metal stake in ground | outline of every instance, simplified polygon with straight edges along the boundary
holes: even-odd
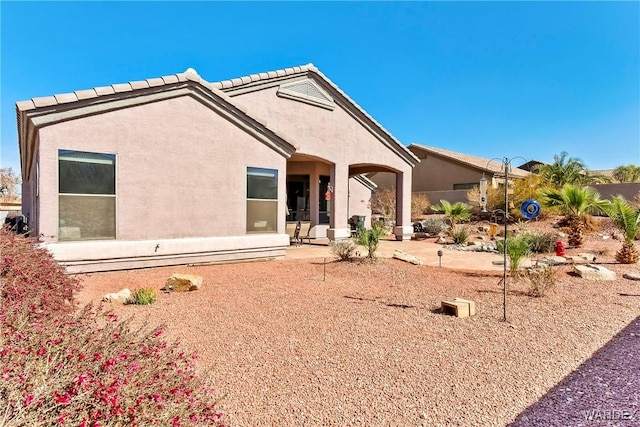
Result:
[[[516,157],[510,158],[504,157],[506,158],[496,158],[489,160],[485,169],[488,169],[489,164],[495,160],[501,161],[505,179],[504,186],[504,222],[503,267],[503,321],[507,322],[507,260],[508,238],[507,234],[508,232],[509,204],[508,195],[509,173],[513,159],[522,159],[526,164],[527,160],[521,157]]]

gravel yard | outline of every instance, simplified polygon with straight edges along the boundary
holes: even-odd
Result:
[[[115,312],[156,323],[166,322],[168,335],[181,341],[186,349],[199,355],[199,369],[211,376],[216,384],[220,407],[230,426],[318,426],[322,425],[359,426],[507,426],[640,315],[640,283],[621,278],[624,272],[640,273],[640,265],[624,266],[611,262],[604,265],[618,273],[617,281],[589,282],[570,274],[571,266],[557,266],[559,285],[544,298],[527,297],[525,284],[511,284],[508,299],[508,322],[503,322],[501,272],[491,271],[460,271],[430,266],[415,266],[391,259],[381,259],[375,263],[323,263],[323,257],[235,264],[162,268],[82,275],[85,287],[79,296],[80,302],[99,301],[103,294],[125,288],[160,287],[171,273],[178,272],[204,276],[203,289],[187,293],[160,294],[157,302],[150,306],[109,305]],[[440,300],[460,297],[476,301],[477,316],[459,319],[439,313]],[[555,424],[551,415],[543,425],[570,425],[565,421]],[[638,337],[630,357],[638,357]],[[613,242],[609,261],[620,242]]]

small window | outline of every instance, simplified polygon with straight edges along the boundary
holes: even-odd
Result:
[[[479,183],[477,182],[475,183],[466,183],[454,184],[453,189],[456,190],[467,190],[472,189],[475,187],[479,186]]]
[[[58,241],[65,241],[109,239],[115,239],[115,155],[64,150],[59,150],[59,224]]]
[[[247,170],[247,233],[275,233],[277,229],[278,178],[278,170],[249,167]]]

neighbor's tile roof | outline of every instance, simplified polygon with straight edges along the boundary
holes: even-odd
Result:
[[[502,173],[504,166],[500,158],[490,159],[466,154],[436,147],[412,143],[409,148],[414,147],[423,151],[443,157],[478,169],[496,174]],[[529,172],[520,169],[512,165],[510,172],[510,176],[523,177],[529,175]]]

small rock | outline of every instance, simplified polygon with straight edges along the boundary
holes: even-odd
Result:
[[[625,273],[624,275],[623,273],[623,278],[625,278],[629,280],[638,281],[640,281],[640,274],[636,273]]]
[[[131,293],[130,289],[126,288],[116,293],[108,293],[104,295],[102,300],[106,302],[115,302],[124,304],[128,303],[131,297]]]
[[[574,270],[578,275],[584,279],[588,280],[601,281],[607,281],[616,280],[616,273],[601,266],[592,264],[587,264],[583,265],[574,265]]]
[[[200,289],[202,285],[203,280],[204,279],[200,276],[185,274],[173,273],[167,280],[163,289],[164,290],[168,290],[172,289],[177,292],[184,292],[196,290]]]
[[[397,249],[394,251],[393,258],[395,258],[416,265],[422,265],[422,260],[401,250]]]
[[[435,243],[440,244],[445,244],[446,242],[446,238],[444,236],[440,236],[436,239]]]

